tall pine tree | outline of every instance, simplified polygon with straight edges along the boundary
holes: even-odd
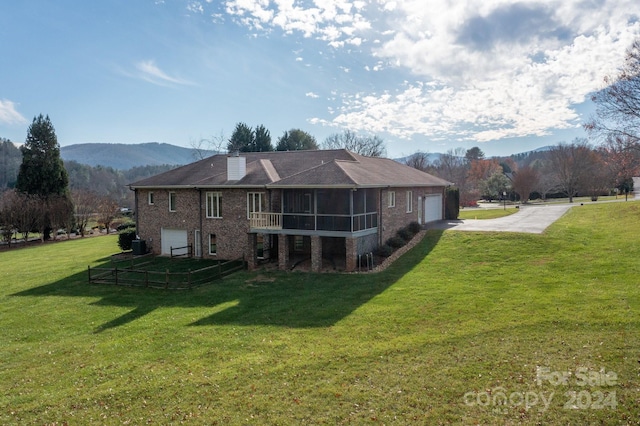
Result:
[[[20,192],[32,195],[36,195],[47,199],[53,196],[62,196],[68,194],[68,187],[69,181],[67,172],[60,156],[60,149],[53,126],[48,115],[45,118],[42,114],[34,118],[29,128],[25,143],[21,148],[23,158],[19,171],[15,188]]]
[[[25,143],[21,148],[23,158],[18,174],[16,185],[16,191],[37,198],[39,206],[38,210],[37,227],[41,233],[43,239],[49,239],[53,228],[65,227],[71,223],[73,207],[70,201],[69,190],[69,178],[60,155],[60,149],[54,128],[48,116],[44,117],[41,113],[30,125]]]

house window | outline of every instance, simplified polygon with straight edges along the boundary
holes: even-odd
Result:
[[[295,235],[297,236],[294,236],[294,251],[297,252],[302,252],[304,249],[304,237],[299,235]]]
[[[265,210],[265,193],[261,192],[249,192],[247,199],[247,218],[250,219],[251,217],[251,213],[260,213]]]
[[[175,212],[176,210],[176,193],[174,192],[169,192],[169,211],[171,212]]]
[[[413,200],[412,191],[407,191],[406,196],[407,197],[406,204],[406,211],[407,213],[411,213],[413,210]]]
[[[209,254],[212,255],[217,255],[217,239],[216,234],[209,234]]]
[[[388,194],[388,207],[395,207],[395,191],[389,191]]]
[[[206,192],[206,218],[221,218],[222,216],[221,208],[222,196],[222,192]]]
[[[148,204],[150,205],[154,205],[154,194],[153,192],[149,192],[148,195]]]

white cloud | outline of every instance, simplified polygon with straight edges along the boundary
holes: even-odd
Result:
[[[372,0],[368,2],[347,0],[225,0],[227,12],[252,29],[263,28],[320,40],[335,49],[357,48],[370,55],[374,63],[360,67],[363,71],[379,71],[376,92],[343,93],[329,111],[330,119],[314,118],[311,122],[360,130],[386,132],[407,139],[417,134],[438,138],[447,137],[483,141],[531,135],[545,135],[554,130],[578,127],[581,119],[574,106],[584,102],[592,92],[601,88],[604,75],[616,73],[632,40],[640,35],[640,18],[632,11],[637,10],[636,0],[600,0],[596,9],[583,0],[535,0],[519,3],[508,0],[465,0],[457,2],[443,2],[439,0]],[[392,78],[396,74],[413,76],[412,83],[403,83]],[[336,69],[348,69],[347,65],[336,63]]]
[[[170,76],[158,67],[153,60],[148,60],[144,61],[141,61],[135,64],[136,69],[140,72],[136,76],[155,85],[166,86],[174,84],[181,85],[193,85],[193,83],[187,80]]]
[[[315,94],[317,93],[312,92],[309,92],[305,93],[305,96],[308,97],[315,99],[319,98],[319,95]]]
[[[204,9],[202,4],[198,1],[190,1],[187,6],[187,10],[193,13],[203,14],[204,13]]]
[[[11,125],[16,124],[23,124],[27,122],[24,116],[17,111],[15,103],[9,100],[5,99],[0,99],[0,123]]]

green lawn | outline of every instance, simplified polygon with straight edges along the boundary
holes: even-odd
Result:
[[[512,206],[506,209],[500,208],[468,208],[460,210],[459,214],[458,219],[493,219],[502,217],[510,215],[518,212],[519,210]]]
[[[640,202],[585,205],[567,213],[543,235],[429,231],[424,240],[383,273],[365,275],[241,272],[211,285],[182,293],[86,284],[87,265],[97,265],[117,250],[115,235],[2,252],[0,276],[0,424],[282,424],[636,424],[640,418],[640,220]]]

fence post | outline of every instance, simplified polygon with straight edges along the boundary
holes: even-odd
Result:
[[[118,285],[118,270],[117,265],[114,270],[115,272],[115,285]]]
[[[166,269],[165,278],[165,289],[168,289],[169,285],[169,271],[170,270]]]
[[[191,269],[188,269],[188,288],[191,289]]]
[[[149,286],[148,275],[148,270],[145,270],[145,287],[148,287]]]

